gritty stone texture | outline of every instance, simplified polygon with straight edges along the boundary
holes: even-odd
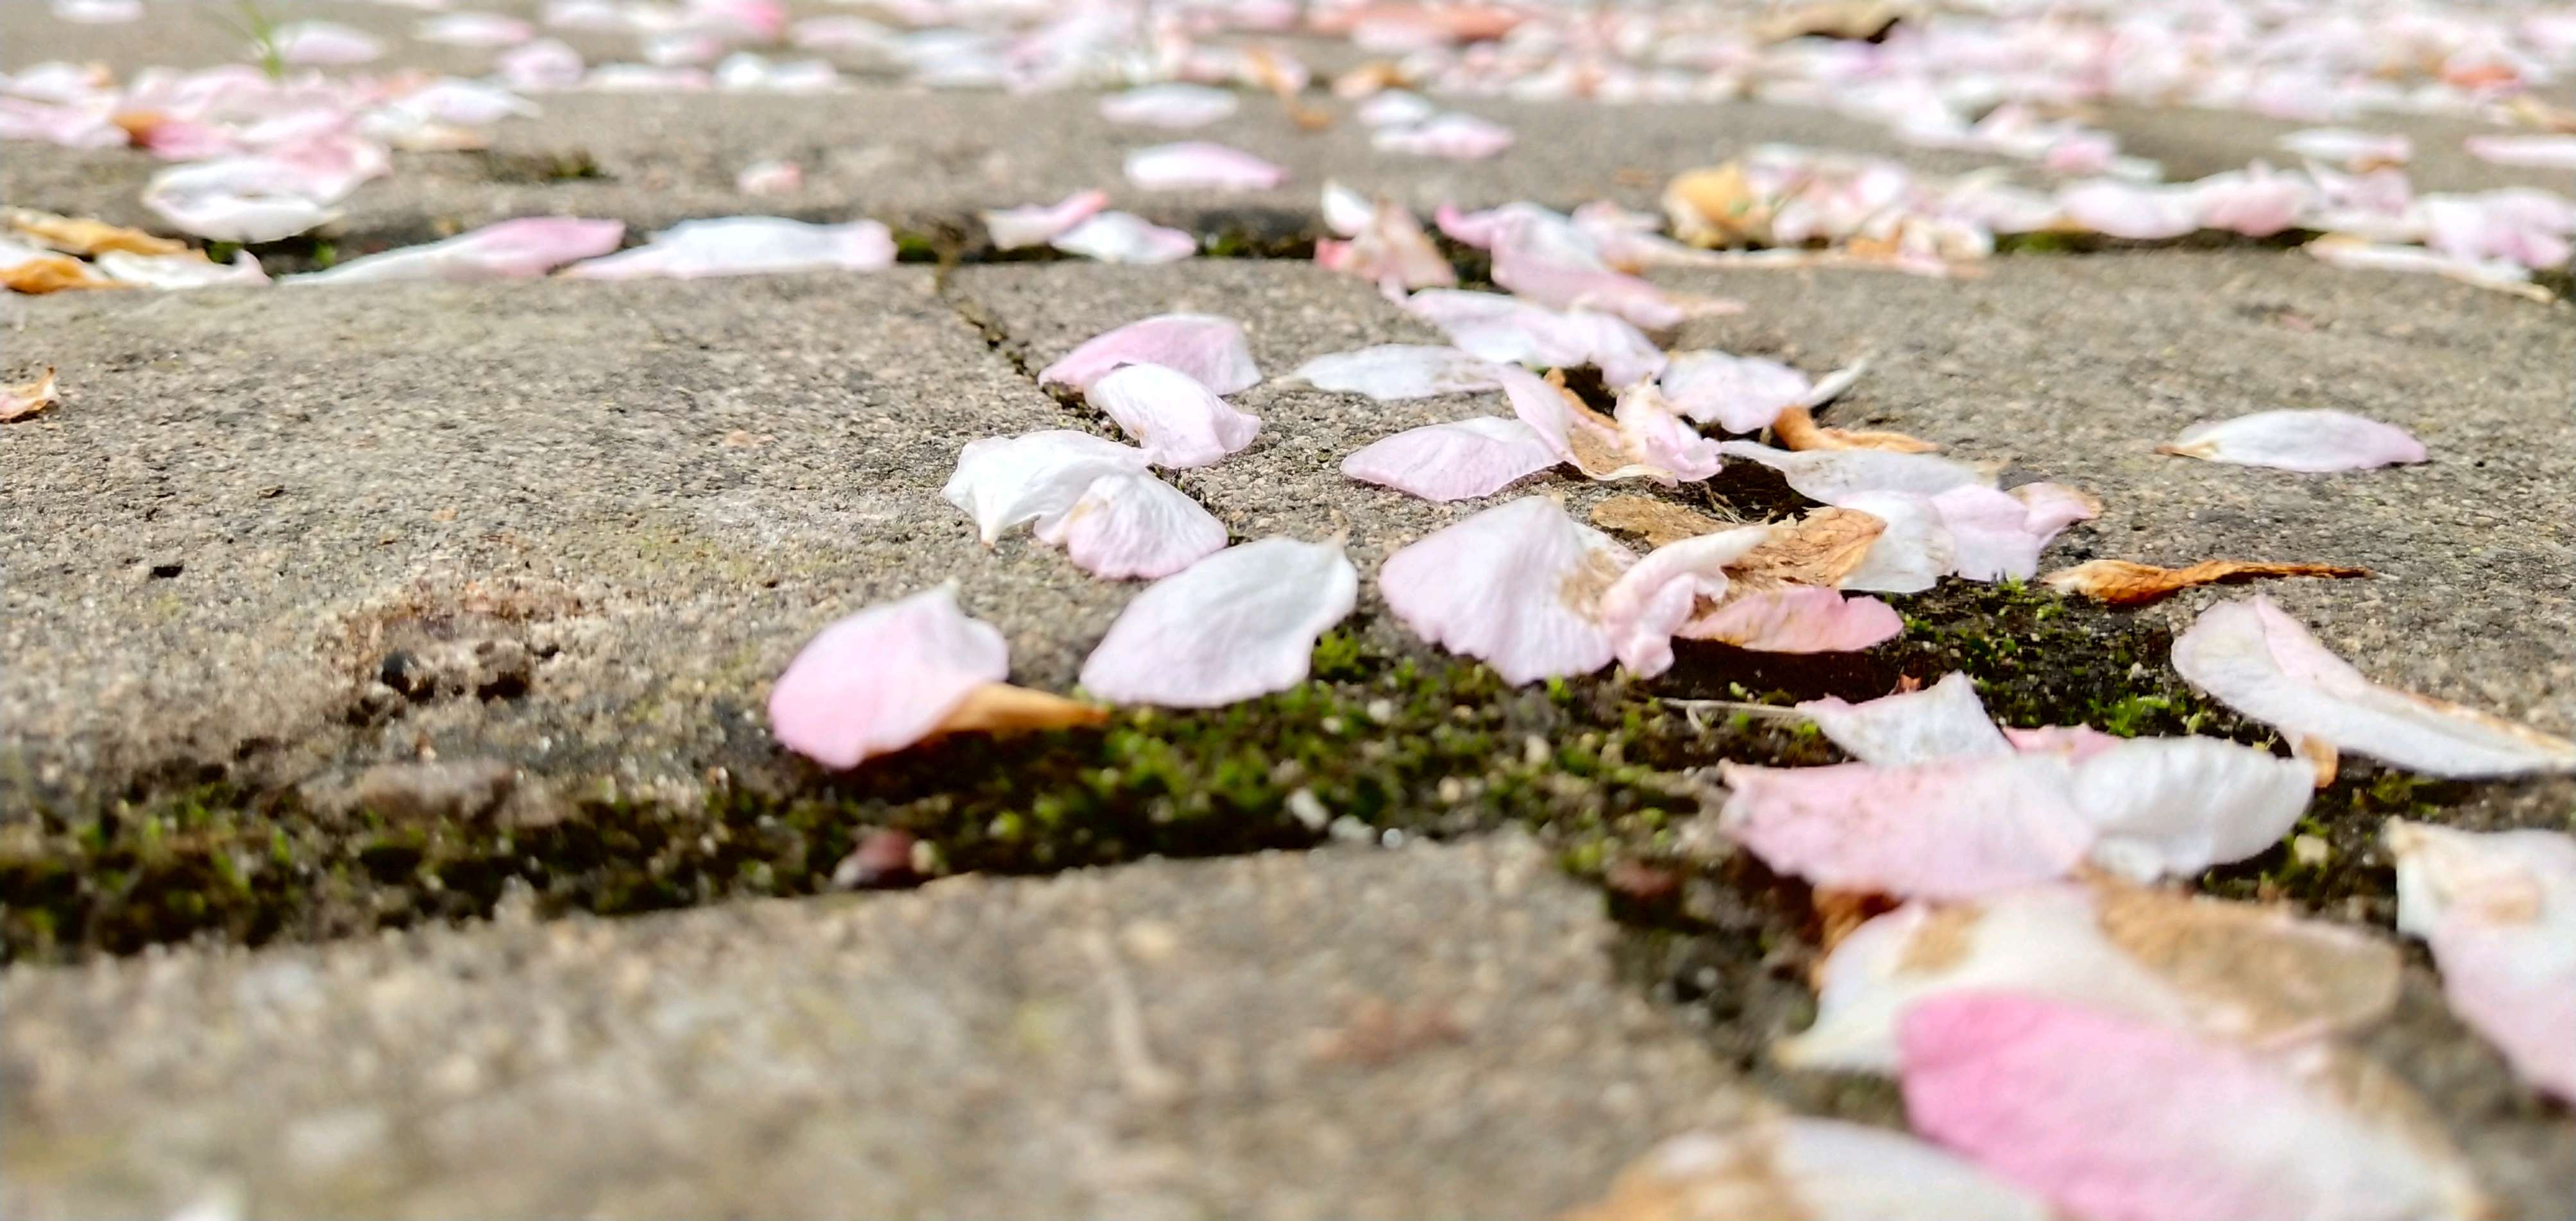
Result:
[[[2463,140],[2478,135],[2530,135],[2531,129],[2508,128],[2467,117],[2435,115],[2368,114],[2340,123],[2300,122],[2235,111],[2115,106],[2105,108],[2097,122],[2120,137],[2122,152],[2161,161],[2168,180],[2185,181],[2246,166],[2257,159],[2277,168],[2297,168],[2303,159],[2279,147],[2281,137],[2312,127],[2337,126],[2409,137],[2414,155],[2404,168],[2418,191],[2479,191],[2518,186],[2538,187],[2565,194],[2576,191],[2576,170],[2497,165],[2467,153]]]
[[[1028,882],[965,878],[894,898],[748,905],[614,923],[509,924],[289,951],[129,960],[0,976],[8,1215],[29,1218],[150,1216],[228,1190],[259,1217],[1543,1217],[1596,1193],[1616,1166],[1665,1134],[1745,1105],[1690,1034],[1610,979],[1601,901],[1524,840],[1156,864]]]
[[[0,437],[12,474],[0,491],[7,666],[0,669],[0,809],[99,798],[154,779],[296,781],[328,765],[489,756],[584,786],[687,789],[711,768],[758,769],[777,759],[761,709],[769,681],[815,628],[863,606],[955,578],[965,606],[1005,630],[1022,681],[1064,685],[1125,596],[1020,536],[987,551],[938,492],[966,440],[1064,425],[1068,418],[937,297],[925,272],[672,283],[301,288],[47,297],[9,305],[10,379],[57,365],[63,406]]]
[[[1965,459],[2007,462],[2006,483],[2046,477],[2090,491],[2105,503],[2101,519],[2073,529],[2044,557],[2043,570],[2103,557],[2178,566],[2213,557],[2367,565],[2376,581],[2272,581],[2260,587],[2366,672],[2384,681],[2525,720],[2558,734],[2576,733],[2576,640],[2563,627],[2576,608],[2576,372],[2567,357],[2576,324],[2568,310],[2428,278],[2334,269],[2295,252],[2246,251],[1999,258],[1983,277],[1943,281],[1861,272],[1681,274],[1671,282],[1746,300],[1745,314],[1690,323],[1680,345],[1775,356],[1817,371],[1870,355],[1870,371],[1822,420],[1914,432]],[[2427,465],[2312,476],[2158,455],[2154,448],[2193,423],[2276,408],[2335,408],[2401,425],[2433,453]],[[2494,788],[2542,824],[2565,826],[2576,785],[2556,780]],[[2181,625],[2233,589],[2190,592],[2144,612]]]
[[[1872,127],[1822,111],[1744,103],[1613,107],[1472,100],[1455,106],[1513,127],[1518,143],[1494,159],[1463,163],[1376,152],[1348,104],[1320,95],[1300,103],[1336,117],[1325,131],[1300,129],[1271,96],[1248,92],[1236,116],[1190,132],[1112,125],[1097,114],[1095,94],[930,93],[875,85],[827,95],[536,94],[544,116],[495,124],[487,151],[396,154],[393,176],[361,186],[339,206],[345,217],[321,233],[341,241],[343,255],[421,240],[511,216],[556,213],[618,218],[643,231],[693,217],[754,213],[837,219],[863,213],[916,229],[953,228],[980,241],[976,210],[1050,201],[1090,187],[1109,190],[1116,206],[1206,236],[1232,232],[1313,236],[1318,194],[1328,179],[1428,210],[1445,201],[1476,208],[1529,198],[1564,208],[1601,197],[1650,208],[1670,176],[1770,141],[1889,153],[1928,169],[1954,173],[1989,163],[1986,158],[1903,148]],[[78,151],[16,144],[0,166],[0,200],[150,227],[163,225],[138,199],[160,162],[131,150]],[[1290,170],[1277,189],[1229,193],[1137,190],[1122,174],[1126,152],[1178,140],[1210,140],[1256,153]],[[805,166],[804,189],[781,196],[745,197],[733,185],[743,167],[776,158]]]

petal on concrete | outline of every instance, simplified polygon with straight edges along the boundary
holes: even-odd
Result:
[[[1151,462],[1143,450],[1090,434],[1069,430],[1048,430],[1011,437],[990,437],[970,442],[961,449],[955,473],[942,490],[945,498],[975,521],[982,542],[989,545],[1012,526],[1035,520],[1043,528],[1071,510],[1094,483],[1108,475],[1145,472]]]
[[[2312,473],[2355,470],[2428,461],[2428,453],[2420,441],[2398,427],[2336,410],[2275,410],[2197,425],[2185,430],[2174,442],[2159,447],[2159,452],[2216,462]]]
[[[1153,475],[1139,471],[1102,475],[1060,516],[1040,524],[1035,532],[1040,541],[1064,547],[1069,558],[1088,572],[1105,579],[1158,579],[1179,571],[1225,547],[1228,535],[1225,527],[1198,502]]]
[[[2427,941],[2442,977],[2444,993],[2454,1013],[2502,1052],[2519,1076],[2542,1090],[2576,1102],[2576,957],[2576,839],[2563,833],[2527,830],[2480,834],[2426,824],[2392,821],[2385,835],[2397,861],[2398,927]]]
[[[773,730],[781,743],[830,767],[849,768],[870,757],[904,749],[930,734],[977,686],[1002,680],[1008,671],[1007,645],[997,629],[967,616],[957,607],[953,585],[942,586],[865,610],[829,625],[800,651],[775,684],[768,704]]]
[[[1124,364],[1097,380],[1086,390],[1086,398],[1139,443],[1153,464],[1177,470],[1209,465],[1251,444],[1260,429],[1260,420],[1224,402],[1191,375],[1156,363]]]
[[[1240,326],[1229,319],[1204,314],[1174,313],[1143,319],[1098,335],[1040,371],[1040,384],[1067,384],[1084,390],[1120,365],[1142,363],[1158,364],[1185,373],[1217,395],[1234,394],[1259,382],[1260,376]]]
[[[1635,557],[1606,535],[1574,521],[1552,498],[1530,496],[1484,511],[1423,538],[1391,555],[1380,570],[1380,590],[1397,618],[1419,637],[1454,652],[1478,658],[1513,684],[1595,671],[1613,660],[1613,644],[1597,617],[1600,598]]]
[[[1182,707],[1216,707],[1283,690],[1306,679],[1316,639],[1354,609],[1359,579],[1338,541],[1315,544],[1276,536],[1224,550],[1150,586],[1127,607],[1083,666],[1080,683],[1094,695],[1114,702]]]
[[[1415,428],[1380,439],[1347,457],[1340,468],[1350,478],[1401,490],[1428,500],[1443,502],[1487,496],[1559,463],[1555,449],[1521,420],[1480,416],[1458,421]]]

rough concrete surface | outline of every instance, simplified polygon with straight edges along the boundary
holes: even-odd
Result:
[[[2258,159],[2275,167],[2298,167],[2303,159],[2278,147],[2282,136],[2314,127],[2341,126],[2409,137],[2414,155],[2404,168],[2419,191],[2477,191],[2519,186],[2544,188],[2564,194],[2576,190],[2576,170],[2499,165],[2468,154],[2463,140],[2476,135],[2531,134],[2465,116],[2378,114],[2360,116],[2347,123],[2300,122],[2235,111],[2114,106],[2104,108],[2095,122],[2119,136],[2123,153],[2159,160],[2168,179],[2181,181],[2245,167]]]
[[[0,437],[11,473],[0,489],[7,667],[0,675],[4,806],[111,794],[154,774],[187,782],[240,759],[252,778],[295,780],[345,748],[352,761],[495,755],[547,774],[646,788],[692,785],[709,767],[754,768],[776,757],[760,706],[769,680],[816,627],[860,607],[954,577],[969,609],[1004,628],[1024,682],[1064,684],[1126,595],[1020,536],[988,552],[938,492],[966,440],[1066,424],[1066,417],[936,296],[925,272],[669,283],[311,288],[47,297],[8,306],[8,374],[58,367],[64,405]]]
[[[0,1207],[18,1218],[154,1216],[229,1191],[259,1216],[1482,1218],[1547,1216],[1598,1191],[1614,1167],[1666,1133],[1746,1105],[1688,1032],[1609,978],[1601,901],[1524,840],[1156,864],[1026,882],[960,878],[908,896],[751,905],[614,923],[510,924],[278,952],[122,960],[0,978],[0,1069],[10,1170]]]

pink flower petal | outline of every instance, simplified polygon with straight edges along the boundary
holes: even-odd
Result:
[[[444,240],[357,258],[320,272],[290,278],[289,283],[369,283],[414,280],[472,282],[539,277],[553,268],[616,249],[624,234],[623,222],[560,217],[534,217],[500,222]]]
[[[2454,704],[2379,686],[2331,652],[2266,597],[2212,605],[2173,645],[2171,663],[2190,684],[2247,717],[2277,727],[2293,739],[2315,737],[2344,750],[2441,777],[2470,778],[2576,771],[2576,744]]]
[[[1074,229],[1107,206],[1109,195],[1100,190],[1086,190],[1069,196],[1053,205],[1029,205],[1010,209],[987,211],[980,214],[996,249],[1007,250],[1046,244]]]
[[[607,279],[675,278],[679,279],[824,270],[874,271],[893,265],[895,247],[887,227],[870,219],[837,225],[821,225],[774,217],[744,216],[684,222],[654,235],[648,245],[569,267],[563,274],[576,278]]]
[[[1239,108],[1239,98],[1232,92],[1203,85],[1176,82],[1145,86],[1102,98],[1098,108],[1101,115],[1112,123],[1177,129],[1199,127],[1229,117]]]
[[[1154,464],[1175,470],[1209,465],[1251,444],[1261,427],[1258,419],[1227,404],[1191,375],[1159,364],[1141,363],[1121,366],[1098,379],[1086,390],[1086,399],[1136,439]]]
[[[2520,1077],[2563,1100],[2576,1102],[2576,921],[2576,839],[2559,832],[2528,830],[2483,834],[2392,820],[2385,835],[2396,858],[2400,930],[2424,938],[2433,954],[2450,1007],[2464,1022],[2501,1050]]]
[[[1765,524],[1703,534],[1658,547],[1619,576],[1600,597],[1596,614],[1621,664],[1640,677],[1654,677],[1668,670],[1674,661],[1670,639],[1687,623],[1698,598],[1723,598],[1731,583],[1725,569],[1772,538],[1774,531]]]
[[[1282,184],[1288,176],[1285,169],[1244,151],[1209,142],[1185,142],[1135,150],[1124,159],[1124,174],[1133,185],[1147,190],[1189,190],[1238,191],[1268,189]]]
[[[1969,580],[2027,579],[2037,573],[2039,553],[2058,531],[2034,529],[2030,509],[2021,498],[1989,487],[1965,484],[1930,497],[1953,541],[1953,573]]]
[[[2467,137],[2463,142],[2463,147],[2475,157],[2497,164],[2535,168],[2576,169],[2576,136],[2560,135],[2483,135]]]
[[[1904,1134],[1851,1123],[1791,1116],[1764,1116],[1721,1131],[1694,1131],[1666,1140],[1621,1172],[1606,1199],[1592,1209],[1566,1214],[1568,1221],[2008,1221],[2051,1221],[2052,1214],[2041,1201],[1943,1151]]]
[[[2400,428],[2337,410],[2273,410],[2192,426],[2173,443],[2159,447],[2161,452],[2218,462],[2312,473],[2354,470],[2429,460],[2424,445]]]
[[[447,13],[424,21],[415,28],[414,37],[422,41],[465,47],[494,48],[513,46],[526,41],[533,36],[533,28],[524,21],[495,14],[476,12]]]
[[[1340,468],[1347,477],[1400,490],[1428,500],[1444,502],[1488,496],[1521,479],[1556,465],[1560,461],[1553,447],[1521,420],[1474,416],[1464,420],[1416,428],[1385,437],[1346,457]]]
[[[1154,224],[1132,214],[1120,211],[1106,211],[1090,217],[1047,243],[1055,249],[1107,263],[1134,265],[1153,265],[1186,260],[1198,252],[1198,240],[1186,232]]]
[[[586,65],[579,52],[561,41],[549,38],[532,41],[506,51],[494,58],[495,71],[501,82],[514,89],[534,91],[573,89],[581,83]]]
[[[2197,211],[2197,227],[2227,231],[2255,237],[2267,237],[2291,229],[2314,205],[2315,193],[2299,175],[2274,173],[2258,162],[2250,171],[2221,173],[2191,184],[2191,199]]]
[[[2422,1146],[2396,1122],[2340,1104],[2327,1089],[2247,1051],[2161,1026],[2036,997],[1990,993],[1941,997],[1913,1006],[1898,1026],[1908,1118],[1918,1130],[2075,1214],[2101,1221],[2244,1221],[2254,1217],[2325,1221],[2390,1221],[2480,1216],[2477,1194],[2450,1153]]]
[[[2277,141],[2280,148],[2304,157],[2351,169],[2364,169],[2379,165],[2405,162],[2411,159],[2412,143],[2405,135],[2377,133],[2331,128],[2316,128],[2289,133]]]
[[[1491,236],[1493,282],[1530,301],[1556,309],[1587,309],[1618,316],[1642,328],[1659,329],[1676,326],[1688,313],[1659,286],[1607,267],[1580,233],[1550,213],[1545,219],[1524,215],[1509,216]]]
[[[1401,205],[1384,199],[1363,206],[1361,222],[1345,231],[1350,241],[1319,240],[1315,260],[1326,269],[1363,278],[1395,291],[1455,284],[1456,274],[1447,260],[1429,240],[1412,214]],[[1326,199],[1328,221],[1335,213],[1347,212],[1351,201],[1328,189]],[[1346,223],[1356,218],[1345,215],[1339,219]]]
[[[1145,472],[1150,462],[1142,450],[1087,433],[1049,429],[1017,436],[978,439],[961,448],[955,473],[943,489],[943,497],[974,519],[982,542],[989,546],[1010,527],[1032,520],[1046,527],[1071,510],[1094,484],[1112,474]]]
[[[1389,344],[1315,357],[1291,372],[1290,377],[1303,380],[1321,390],[1363,394],[1381,403],[1496,389],[1502,385],[1492,364],[1451,346]]]
[[[1066,384],[1084,390],[1120,365],[1146,363],[1161,365],[1189,375],[1215,394],[1228,395],[1249,388],[1261,380],[1240,326],[1230,320],[1205,314],[1173,313],[1144,319],[1098,335],[1040,371],[1040,384]]]
[[[1775,769],[1723,763],[1720,774],[1730,794],[1720,814],[1719,830],[1757,855],[1774,871],[1801,877],[1818,886],[1933,899],[1964,899],[2065,876],[2084,858],[2094,836],[2067,800],[2071,764],[2050,756],[1956,757],[1898,769],[1855,763],[1818,768]]]
[[[1700,435],[1681,416],[1652,381],[1641,381],[1620,391],[1614,411],[1623,450],[1638,464],[1674,481],[1695,482],[1715,475],[1724,461],[1715,442]]]
[[[776,682],[768,704],[773,731],[782,744],[833,768],[849,768],[868,758],[909,747],[930,733],[975,687],[1007,677],[1007,645],[997,629],[964,615],[955,602],[953,585],[944,585],[898,601],[876,606],[835,622],[807,643]]]
[[[1613,644],[1596,617],[1599,598],[1635,557],[1604,534],[1574,521],[1552,498],[1529,496],[1479,513],[1413,543],[1387,558],[1380,572],[1380,590],[1397,618],[1417,636],[1451,651],[1483,660],[1511,684],[1591,672],[1611,663]]]
[[[2108,179],[2094,179],[2068,186],[2059,191],[2056,199],[2068,222],[2108,237],[2136,240],[2161,240],[2183,236],[2200,228],[2198,201],[2189,185],[2144,186]]]
[[[1814,386],[1804,374],[1779,362],[1711,350],[1677,353],[1662,373],[1661,384],[1666,395],[1694,422],[1715,423],[1730,433],[1752,433],[1770,427],[1782,410],[1804,403]]]
[[[1183,707],[1215,707],[1286,689],[1306,679],[1316,639],[1355,607],[1359,577],[1338,543],[1313,544],[1275,536],[1223,550],[1147,588],[1131,602],[1084,665],[1080,683],[1093,694],[1112,701]]]
[[[1852,651],[1873,647],[1903,633],[1903,618],[1890,606],[1871,597],[1847,597],[1832,589],[1793,586],[1740,597],[1683,626],[1678,634],[1688,638],[1718,640],[1747,650],[1792,653]]]
[[[1947,757],[2007,754],[2014,749],[1987,715],[1967,674],[1953,672],[1926,689],[1852,704],[1832,697],[1796,704],[1836,746],[1859,761],[1884,766],[1910,765]]]
[[[1227,529],[1198,502],[1149,473],[1125,472],[1098,477],[1062,515],[1041,522],[1035,533],[1041,542],[1062,546],[1073,563],[1104,579],[1158,579],[1179,571],[1226,547]]]
[[[1403,302],[1404,308],[1440,328],[1460,348],[1487,361],[1549,368],[1598,367],[1609,384],[1623,386],[1653,375],[1665,367],[1666,355],[1626,320],[1586,310],[1553,311],[1501,294],[1429,288],[1412,294]]]
[[[1454,160],[1474,160],[1494,157],[1510,147],[1515,137],[1510,129],[1472,115],[1449,112],[1412,125],[1380,127],[1370,139],[1377,151]]]

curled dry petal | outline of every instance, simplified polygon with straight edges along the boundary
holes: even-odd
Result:
[[[2576,840],[2559,832],[2528,830],[2481,834],[2427,824],[2391,821],[2385,837],[2396,858],[2400,930],[2424,939],[2432,952],[2449,1006],[2465,1023],[2499,1048],[2520,1077],[2561,1099],[2576,1102]]]
[[[1898,1132],[1833,1120],[1783,1116],[1757,1118],[1724,1130],[1690,1132],[1665,1141],[1623,1170],[1602,1200],[1565,1215],[1564,1221],[1917,1221],[2050,1221],[2051,1213],[2043,1202],[1933,1146]]]
[[[1347,234],[1349,241],[1322,240],[1317,243],[1316,262],[1327,269],[1362,278],[1396,291],[1456,284],[1456,274],[1445,256],[1433,245],[1409,210],[1390,200],[1381,199],[1366,205],[1360,224],[1344,228],[1352,218],[1342,215],[1332,227]],[[1349,202],[1330,190],[1325,197],[1328,222],[1336,221],[1335,214],[1349,211]]]
[[[1099,476],[1063,514],[1041,521],[1035,532],[1040,541],[1063,547],[1073,563],[1096,576],[1108,579],[1158,579],[1181,570],[1226,546],[1227,529],[1197,501],[1147,472],[1129,471]]]
[[[1066,384],[1085,390],[1120,365],[1150,363],[1185,373],[1216,395],[1234,394],[1259,382],[1260,378],[1241,327],[1229,319],[1204,314],[1174,313],[1147,318],[1098,335],[1040,371],[1040,384]]]
[[[1621,664],[1641,677],[1655,677],[1672,665],[1671,637],[1688,622],[1700,599],[1724,599],[1731,584],[1726,569],[1772,538],[1772,526],[1754,525],[1704,534],[1661,546],[1624,571],[1600,597],[1596,612]]]
[[[188,251],[186,243],[91,219],[69,217],[30,209],[14,208],[0,212],[0,219],[9,234],[55,251],[91,257],[111,250],[141,255],[163,255]]]
[[[118,287],[119,283],[81,260],[0,239],[0,287],[13,292],[36,295],[65,290]]]
[[[1106,211],[1090,217],[1048,242],[1054,249],[1112,264],[1153,265],[1188,259],[1197,252],[1197,239],[1183,231],[1158,225],[1132,214],[1121,211]]]
[[[1678,634],[1688,638],[1720,641],[1753,651],[1800,653],[1850,651],[1869,648],[1901,635],[1903,618],[1890,606],[1871,597],[1846,597],[1834,590],[1801,586],[1787,586],[1737,598],[1684,625]]]
[[[1613,660],[1613,643],[1598,621],[1601,597],[1635,556],[1605,535],[1575,522],[1552,498],[1529,496],[1482,512],[1432,534],[1390,555],[1380,570],[1380,589],[1394,615],[1417,636],[1451,651],[1483,660],[1512,684],[1592,672]]]
[[[55,369],[48,367],[40,378],[24,384],[0,384],[0,422],[12,422],[30,418],[58,404]]]
[[[932,734],[977,686],[1002,681],[1008,670],[1007,645],[998,630],[961,612],[949,584],[918,594],[861,611],[826,627],[798,653],[777,681],[768,704],[774,732],[782,744],[832,768],[849,768],[868,758],[902,749]]]
[[[1347,477],[1404,491],[1431,501],[1445,502],[1486,496],[1559,463],[1555,448],[1521,420],[1492,417],[1474,417],[1464,420],[1415,428],[1379,440],[1348,456],[1340,467]]]
[[[1142,189],[1235,191],[1268,189],[1279,185],[1288,178],[1285,169],[1247,152],[1215,143],[1190,141],[1131,151],[1124,159],[1124,173],[1132,184]]]
[[[1033,520],[1044,527],[1067,513],[1099,479],[1116,474],[1145,472],[1150,461],[1142,450],[1086,433],[1067,430],[1048,430],[1011,437],[984,438],[968,443],[960,452],[956,470],[942,494],[976,522],[982,542],[989,546],[1007,529]]]
[[[2174,442],[2159,446],[2157,452],[2218,462],[2311,473],[2343,471],[2428,461],[2426,449],[2412,435],[2394,426],[2336,410],[2274,410],[2191,427]]]
[[[1861,762],[1883,766],[1904,766],[1948,757],[2009,754],[2014,748],[1992,723],[1966,674],[1954,672],[1925,689],[1852,704],[1832,697],[1797,705],[1837,747]]]
[[[1859,568],[1885,530],[1884,521],[1858,510],[1828,507],[1810,512],[1793,521],[1774,524],[1771,539],[1731,567],[1731,574],[1742,589],[1757,592],[1784,585],[1835,587]]]
[[[1316,357],[1299,366],[1289,374],[1322,390],[1363,394],[1378,401],[1395,401],[1496,389],[1502,385],[1491,363],[1452,346],[1387,344]]]
[[[230,264],[217,264],[193,249],[177,255],[141,255],[112,250],[97,257],[95,267],[117,281],[170,291],[226,284],[265,284],[270,281],[255,256],[246,250],[237,250]]]
[[[1806,375],[1780,362],[1711,350],[1676,353],[1660,377],[1665,394],[1695,423],[1715,423],[1728,432],[1751,433],[1770,427],[1782,411],[1805,403],[1815,388]]]
[[[565,276],[596,279],[693,278],[822,270],[873,271],[892,266],[897,251],[885,225],[869,219],[836,225],[815,224],[777,217],[743,216],[684,222],[658,233],[645,246],[575,265],[564,272]]]
[[[1828,449],[1868,449],[1902,453],[1925,453],[1939,450],[1938,444],[1905,434],[1888,431],[1850,430],[1819,426],[1804,405],[1792,405],[1779,412],[1772,425],[1782,446],[1793,451]]]
[[[1193,376],[1159,364],[1143,363],[1123,365],[1095,381],[1086,391],[1087,400],[1111,418],[1143,447],[1151,463],[1168,468],[1185,469],[1208,465],[1252,443],[1260,428],[1258,419],[1227,404]]]
[[[1108,709],[1044,692],[1002,683],[986,683],[969,690],[964,699],[946,714],[932,732],[934,736],[956,733],[998,734],[1039,731],[1105,724],[1110,714]]]
[[[2239,713],[2280,729],[2294,738],[2313,737],[2342,749],[2436,776],[2471,778],[2576,770],[2576,743],[2454,704],[2377,685],[2321,645],[2305,628],[2263,596],[2211,606],[2173,645],[2172,664],[2188,682]]]
[[[2042,583],[2061,592],[2080,595],[2114,605],[2134,605],[2154,602],[2188,587],[2272,577],[2314,577],[2347,578],[2371,576],[2367,568],[2310,563],[2289,563],[2225,560],[2210,560],[2176,569],[2105,558],[2048,573]]]
[[[981,215],[995,249],[1008,250],[1046,244],[1067,233],[1105,208],[1109,200],[1107,193],[1096,189],[1077,192],[1052,205],[1029,205],[1009,209],[985,211]]]
[[[1727,528],[1729,524],[1670,501],[1644,496],[1623,495],[1609,497],[1595,504],[1589,515],[1593,524],[1604,529],[1638,535],[1651,547],[1660,547],[1685,539]]]
[[[1317,637],[1349,614],[1355,605],[1359,577],[1338,542],[1312,543],[1275,536],[1223,550],[1147,588],[1131,602],[1084,665],[1080,682],[1090,692],[1112,701],[1184,707],[1217,707],[1285,689],[1305,680]]]
[[[357,258],[316,273],[289,278],[289,283],[368,283],[410,280],[481,281],[537,277],[556,267],[616,249],[624,234],[623,222],[559,217],[533,217],[495,223],[448,239]]]
[[[2271,1057],[2167,1026],[2035,996],[1988,992],[1939,997],[1914,1006],[1899,1023],[1902,1087],[1912,1127],[2073,1214],[2105,1221],[2234,1221],[2258,1216],[2326,1221],[2466,1219],[2482,1215],[2482,1203],[2457,1155],[2421,1131],[2411,1116],[2364,1108],[2318,1077],[2342,1066],[2321,1052]],[[2372,1092],[2403,1098],[2402,1088],[2383,1078]]]

